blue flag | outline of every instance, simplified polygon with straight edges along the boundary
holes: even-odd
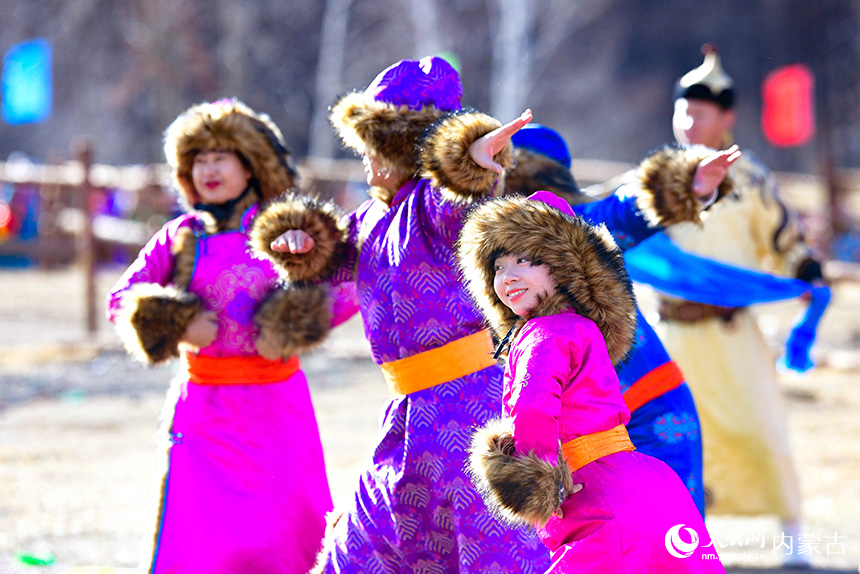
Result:
[[[52,47],[46,40],[38,39],[13,45],[8,51],[3,59],[1,108],[4,121],[10,124],[21,124],[42,122],[50,115],[52,106],[52,80],[51,75]]]

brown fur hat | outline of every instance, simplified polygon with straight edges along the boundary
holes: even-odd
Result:
[[[557,464],[552,464],[531,453],[525,454],[516,453],[510,419],[495,419],[474,433],[469,451],[468,470],[474,485],[481,494],[487,505],[497,516],[514,525],[545,525],[567,496],[575,491],[571,473],[559,449]]]
[[[695,172],[700,162],[716,151],[701,145],[689,146],[678,144],[669,144],[649,153],[639,166],[638,173],[641,188],[636,199],[637,205],[651,225],[666,226],[681,222],[690,222],[701,223],[702,200],[693,194],[692,187]],[[731,192],[733,186],[731,178],[727,175],[718,187],[718,200]]]
[[[581,192],[576,183],[570,169],[551,158],[547,156],[528,149],[514,147],[514,166],[506,170],[503,196],[515,194],[527,196],[537,191],[544,190],[550,191],[566,200],[569,204],[574,205],[590,202],[593,198]]]
[[[462,86],[457,70],[442,57],[430,56],[419,60],[400,60],[379,73],[365,91],[348,93],[333,105],[330,114],[330,121],[346,146],[361,154],[367,152],[373,154],[387,168],[395,171],[401,178],[398,187],[413,177],[418,169],[417,146],[426,129],[447,113],[461,108]],[[390,201],[392,192],[375,188],[370,193],[386,202]]]
[[[282,194],[296,185],[297,175],[280,131],[267,114],[256,112],[236,99],[194,105],[177,117],[165,131],[164,136],[165,157],[172,170],[174,183],[186,208],[200,200],[193,186],[192,175],[193,160],[198,152],[218,149],[237,153],[248,168],[258,183],[261,200],[265,202]]]
[[[502,337],[512,328],[532,317],[555,314],[569,308],[594,321],[604,336],[611,360],[616,364],[625,357],[632,343],[636,327],[635,300],[621,253],[604,226],[592,226],[574,214],[562,200],[550,192],[542,192],[531,198],[512,196],[490,200],[476,208],[467,218],[458,241],[458,259],[467,288],[498,337]],[[556,292],[543,298],[530,317],[519,317],[499,299],[494,290],[494,260],[502,254],[521,254],[529,256],[534,264],[547,264],[557,285]]]
[[[426,130],[447,113],[430,104],[416,109],[403,105],[393,105],[383,101],[374,100],[367,92],[353,92],[344,96],[332,106],[329,117],[332,124],[345,145],[360,154],[367,152],[376,156],[382,163],[384,167],[397,171],[403,178],[403,184],[418,172],[418,145]]]

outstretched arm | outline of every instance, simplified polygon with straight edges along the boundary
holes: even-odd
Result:
[[[289,282],[329,280],[336,282],[344,279],[333,279],[333,275],[341,268],[349,267],[348,261],[351,255],[348,239],[348,230],[342,226],[340,213],[334,204],[297,194],[289,194],[270,203],[256,218],[249,234],[249,245],[257,257],[270,260],[281,276]]]
[[[453,113],[444,117],[428,131],[421,147],[419,176],[430,180],[434,187],[440,189],[444,197],[452,202],[466,205],[493,193],[503,168],[513,165],[513,147],[510,141],[512,135],[531,120],[531,112],[527,111],[515,120],[504,125],[493,117],[474,110],[460,113]]]
[[[273,251],[285,253],[299,254],[308,253],[315,245],[314,239],[307,233],[300,229],[291,229],[283,233],[273,240],[270,245]]]

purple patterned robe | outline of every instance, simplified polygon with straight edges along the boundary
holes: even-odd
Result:
[[[491,516],[464,470],[466,454],[474,428],[501,414],[503,368],[496,365],[435,387],[391,399],[383,411],[379,440],[367,469],[361,474],[353,501],[326,538],[324,547],[325,573],[396,573],[437,574],[458,572],[535,573],[547,570],[550,556],[532,531],[509,529]],[[352,259],[335,273],[334,282],[356,280],[362,318],[375,362],[380,363],[406,358],[484,329],[483,321],[459,279],[453,248],[469,206],[444,199],[441,192],[425,180],[414,179],[402,186],[389,205],[371,199],[349,216],[350,241],[357,249]]]

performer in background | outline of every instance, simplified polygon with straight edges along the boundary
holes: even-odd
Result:
[[[786,557],[788,564],[805,564],[809,555],[797,554],[798,536],[801,532],[801,500],[797,473],[792,460],[785,415],[774,360],[750,308],[730,301],[734,292],[755,289],[752,281],[725,285],[717,305],[664,294],[659,297],[659,322],[655,329],[686,376],[698,408],[704,440],[704,476],[709,515],[777,515],[781,520],[784,533],[793,540],[793,551]],[[793,277],[815,285],[822,281],[821,267],[805,242],[794,214],[780,201],[774,173],[746,149],[742,158],[731,169],[734,191],[708,211],[701,225],[681,224],[666,230],[666,234],[683,253],[736,268]],[[703,64],[681,77],[676,83],[673,123],[675,137],[681,144],[700,144],[722,150],[732,144],[731,130],[735,122],[733,81],[723,69],[716,51],[706,46]],[[716,286],[720,274],[703,280]],[[684,275],[683,266],[694,267],[679,262],[679,275]]]

